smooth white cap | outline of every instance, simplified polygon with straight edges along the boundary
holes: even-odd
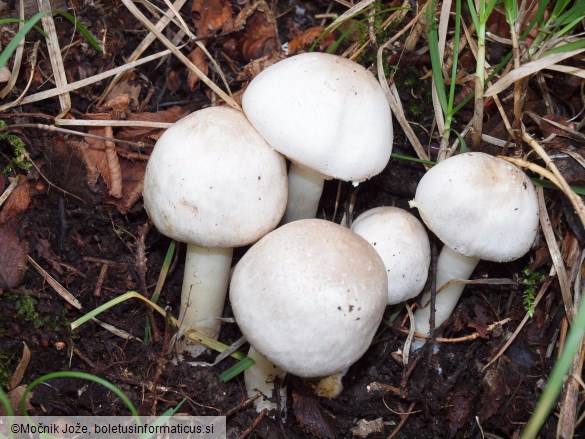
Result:
[[[424,222],[443,242],[454,250],[466,256],[497,262],[503,262],[516,259],[527,253],[535,239],[539,223],[538,205],[536,192],[529,178],[516,166],[504,160],[479,152],[471,152],[454,156],[437,164],[426,173],[419,183],[412,206],[417,207]]]
[[[369,210],[359,215],[351,225],[351,229],[372,244],[383,260],[386,268],[388,280],[388,305],[396,304],[417,296],[423,289],[427,280],[431,257],[429,239],[425,229],[418,219],[405,210],[395,207],[377,207]]]
[[[254,242],[277,226],[286,206],[287,191],[286,168],[284,158],[270,148],[241,112],[225,107],[213,107],[194,112],[173,125],[160,137],[149,159],[144,179],[143,197],[146,211],[154,224],[160,232],[179,241],[193,244],[203,247],[237,247]]]
[[[389,161],[393,139],[391,111],[383,90],[372,74],[359,64],[338,56],[322,53],[305,53],[285,59],[267,68],[251,81],[242,98],[242,105],[246,116],[272,147],[293,161],[323,174],[325,178],[334,178],[346,181],[361,182],[381,172]]]
[[[230,287],[230,299],[236,320],[243,334],[254,348],[283,370],[301,377],[322,377],[344,370],[360,358],[368,348],[384,313],[387,294],[387,278],[383,262],[372,246],[364,239],[350,230],[328,221],[316,219],[306,219],[289,223],[269,233],[248,250],[234,270]]]

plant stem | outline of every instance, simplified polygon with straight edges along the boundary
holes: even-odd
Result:
[[[288,174],[288,197],[286,210],[281,223],[284,224],[297,220],[311,218],[315,218],[317,213],[319,202],[322,194],[324,183],[324,179],[323,175],[306,167],[292,162]]]
[[[179,321],[184,325],[188,326],[212,338],[217,339],[221,324],[219,319],[222,315],[229,282],[229,273],[231,265],[233,248],[209,248],[201,247],[188,243],[183,281]],[[177,343],[177,350],[179,354],[187,350],[192,357],[198,357],[206,348],[201,345],[195,344],[185,339]]]
[[[455,251],[445,244],[437,261],[437,268],[436,283],[438,291],[451,280],[458,279],[466,280],[470,277],[480,259],[473,257],[469,257]],[[464,283],[455,283],[441,290],[436,296],[435,309],[435,324],[437,328],[449,318],[457,304],[464,288]],[[431,311],[430,300],[430,293],[425,293],[421,300],[423,307],[418,308],[414,314],[415,331],[421,334],[431,335],[430,320]],[[412,350],[416,351],[425,344],[426,339],[414,339],[412,345]]]

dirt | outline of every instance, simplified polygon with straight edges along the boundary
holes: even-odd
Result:
[[[120,197],[111,197],[115,178],[102,168],[90,172],[92,161],[82,154],[78,143],[92,140],[33,128],[14,128],[10,132],[22,139],[34,166],[27,171],[13,164],[14,149],[9,139],[0,140],[0,167],[13,166],[0,180],[0,193],[10,185],[8,177],[23,176],[19,184],[28,192],[12,204],[10,219],[3,218],[2,237],[14,239],[13,250],[3,253],[3,264],[15,269],[14,261],[21,258],[27,269],[11,285],[0,290],[0,376],[4,390],[22,358],[24,343],[31,351],[30,361],[17,385],[25,385],[46,374],[58,371],[82,371],[104,378],[122,390],[145,415],[158,415],[184,401],[180,411],[194,415],[227,415],[228,437],[361,437],[356,426],[368,424],[373,431],[366,437],[442,438],[516,437],[529,418],[555,360],[559,326],[564,314],[558,286],[555,281],[514,343],[492,364],[487,366],[525,315],[522,286],[469,285],[454,316],[445,324],[444,338],[471,336],[472,340],[459,343],[435,343],[440,349],[434,353],[430,342],[404,366],[400,355],[405,339],[405,309],[390,306],[369,350],[344,378],[344,392],[336,399],[316,398],[309,384],[294,377],[287,378],[287,417],[261,418],[247,399],[241,375],[225,383],[218,376],[235,362],[229,358],[210,368],[173,363],[167,345],[173,330],[158,314],[152,319],[161,338],[144,341],[148,310],[140,301],[128,300],[99,315],[99,319],[135,337],[127,340],[91,322],[72,332],[70,322],[127,291],[137,291],[151,297],[171,241],[150,227],[136,188],[144,168],[144,159],[125,160],[121,169],[125,187]],[[108,54],[101,56],[76,35],[64,59],[70,82],[122,64],[146,32],[120,2],[68,2],[94,35],[107,28]],[[140,67],[125,91],[131,104],[122,104],[123,112],[153,115],[155,121],[174,121],[182,114],[210,104],[210,93],[201,83],[189,89],[186,70],[176,59],[167,58],[159,69],[150,64]],[[356,197],[353,215],[382,204],[406,208],[425,169],[420,164],[394,159],[383,173],[357,188],[331,181],[326,184],[320,212],[339,222],[353,193]],[[34,388],[29,412],[42,415],[128,415],[128,410],[118,397],[95,383],[67,377]],[[220,34],[227,21],[225,15],[217,30],[221,37],[207,37],[207,46],[221,61],[233,90],[239,90],[250,77],[242,74],[249,62],[240,50],[245,45],[249,59],[276,54],[278,46],[273,41],[253,40],[239,32]],[[338,2],[305,2],[296,0],[274,4],[270,17],[278,17],[278,41],[292,40],[319,23],[314,14],[345,10]],[[398,72],[395,80],[410,90],[401,90],[410,116],[424,127],[416,132],[432,147],[429,96],[430,81],[407,82],[431,65],[420,57]],[[525,266],[547,274],[550,264],[541,243],[520,261],[503,264],[481,263],[472,277],[517,278]],[[56,98],[14,108],[0,117],[9,124],[48,123],[60,111]],[[177,314],[182,276],[183,245],[178,247],[158,304]],[[104,81],[74,92],[72,114],[76,117],[101,112],[113,117],[116,106],[98,108],[94,103],[106,86]],[[116,136],[147,145],[140,148],[118,146],[122,151],[148,155],[160,130],[115,130]],[[568,219],[563,231],[567,244],[582,232],[557,193],[547,191],[549,202],[558,207],[553,222],[561,222],[561,211]],[[54,86],[45,82],[51,69],[43,43],[31,93]],[[82,303],[82,310],[68,303],[50,284],[47,273]],[[229,345],[241,337],[236,324],[225,324],[219,340]],[[414,156],[413,151],[397,127],[394,151]],[[542,428],[542,437],[554,437],[557,419],[552,415]],[[72,34],[68,22],[58,21],[59,36],[64,45]],[[45,272],[38,272],[26,258],[27,253]],[[486,327],[505,318],[510,320],[490,331]],[[215,355],[207,352],[199,361],[214,362]],[[17,83],[24,88],[29,66]],[[2,33],[3,46],[13,33]],[[233,12],[245,7],[233,1]],[[233,316],[228,302],[224,315]],[[14,100],[19,93],[13,92],[5,99]],[[235,263],[246,249],[237,250]],[[269,20],[257,17],[263,27]],[[442,244],[434,239],[435,251]]]

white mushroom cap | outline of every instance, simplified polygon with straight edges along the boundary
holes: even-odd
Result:
[[[257,240],[278,225],[286,206],[287,189],[285,160],[280,155],[270,148],[241,112],[225,107],[213,107],[194,112],[171,126],[159,139],[149,160],[145,174],[143,194],[145,209],[156,227],[162,233],[179,241],[191,243],[204,247],[233,247],[246,245]]]
[[[431,256],[429,239],[425,229],[418,219],[405,210],[395,207],[377,207],[362,213],[352,224],[351,229],[372,244],[382,258],[386,267],[388,280],[388,304],[396,304],[416,296],[421,292],[425,285],[427,279]]]
[[[429,170],[420,181],[416,191],[415,198],[411,205],[417,207],[424,222],[443,242],[454,250],[466,256],[498,262],[503,262],[516,259],[527,253],[536,237],[539,220],[536,192],[529,178],[515,165],[487,154],[478,152],[459,154],[441,162]]]
[[[254,348],[283,370],[301,377],[318,377],[330,375],[348,367],[360,358],[368,348],[382,317],[386,305],[387,279],[383,262],[372,246],[357,234],[332,222],[316,219],[306,219],[289,223],[269,233],[248,250],[234,270],[230,287],[230,298],[235,317],[242,332]]]
[[[322,53],[305,53],[280,61],[261,72],[250,84],[243,95],[242,104],[246,116],[272,147],[293,161],[321,173],[327,178],[336,178],[346,181],[361,182],[381,172],[390,158],[393,139],[391,112],[383,90],[372,74],[359,64],[338,56]]]

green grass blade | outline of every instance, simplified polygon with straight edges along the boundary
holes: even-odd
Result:
[[[92,381],[102,386],[116,394],[128,408],[132,416],[136,418],[140,422],[138,418],[139,414],[135,406],[125,394],[121,390],[111,383],[97,376],[83,372],[73,371],[61,371],[47,374],[40,377],[27,386],[23,393],[20,403],[20,407],[23,414],[28,417],[28,415],[25,404],[27,395],[38,385],[52,379],[63,378],[74,378]]]
[[[172,240],[170,244],[164,259],[156,286],[152,296],[151,301],[155,303],[157,302],[163,287],[171,265],[175,250],[176,246],[176,241]]]
[[[585,300],[582,300],[576,317],[568,333],[561,355],[554,366],[544,391],[540,397],[535,410],[521,435],[521,439],[532,439],[537,437],[538,433],[552,410],[561,391],[564,380],[571,366],[574,356],[582,342],[585,335]],[[585,287],[580,295],[585,294]]]
[[[155,422],[150,425],[154,426],[160,426],[167,422],[168,418],[172,416],[176,413],[186,400],[184,399],[179,402],[176,407],[172,407],[164,412],[164,413],[157,418]],[[139,436],[139,439],[149,439],[157,433],[144,433]]]
[[[143,301],[164,317],[169,317],[172,323],[178,327],[182,327],[186,329],[180,322],[169,314],[161,307],[135,291],[131,291],[121,295],[113,299],[93,310],[87,313],[78,319],[71,323],[71,329],[75,330],[101,313],[110,308],[124,301],[135,298]],[[228,346],[193,329],[189,329],[186,335],[206,347],[221,353],[226,350]],[[238,360],[244,359],[245,355],[240,352],[233,352],[230,356]]]
[[[102,48],[100,44],[84,25],[73,16],[65,11],[58,10],[54,13],[63,17],[73,24],[76,28],[88,42],[95,50],[101,53],[103,52]]]
[[[220,374],[219,378],[221,382],[225,383],[242,373],[247,369],[255,364],[255,362],[252,358],[246,357],[237,363],[226,370]]]
[[[437,94],[443,113],[446,115],[448,111],[448,105],[442,71],[442,60],[439,53],[438,31],[437,28],[436,17],[434,13],[436,6],[436,1],[432,0],[428,5],[427,16],[429,24],[428,35],[428,41],[431,60],[433,78],[436,88]]]
[[[562,53],[566,52],[580,49],[585,48],[585,39],[581,39],[583,40],[579,40],[568,43],[561,46],[556,47],[545,52],[544,53],[542,57],[552,54],[558,53]]]
[[[44,12],[39,12],[29,19],[22,28],[21,28],[7,45],[0,55],[0,68],[4,67],[18,46],[20,42],[24,39],[26,35],[36,24],[40,19],[52,11],[42,11]]]
[[[4,408],[4,413],[8,416],[12,416],[15,414],[14,413],[11,406],[10,401],[6,393],[4,392],[2,388],[0,388],[0,402]]]
[[[8,18],[4,19],[0,19],[0,25],[6,24],[17,23],[26,23],[27,21],[28,20],[24,20],[15,18]],[[41,28],[36,25],[32,27],[39,33],[43,36],[46,37],[47,35]]]

